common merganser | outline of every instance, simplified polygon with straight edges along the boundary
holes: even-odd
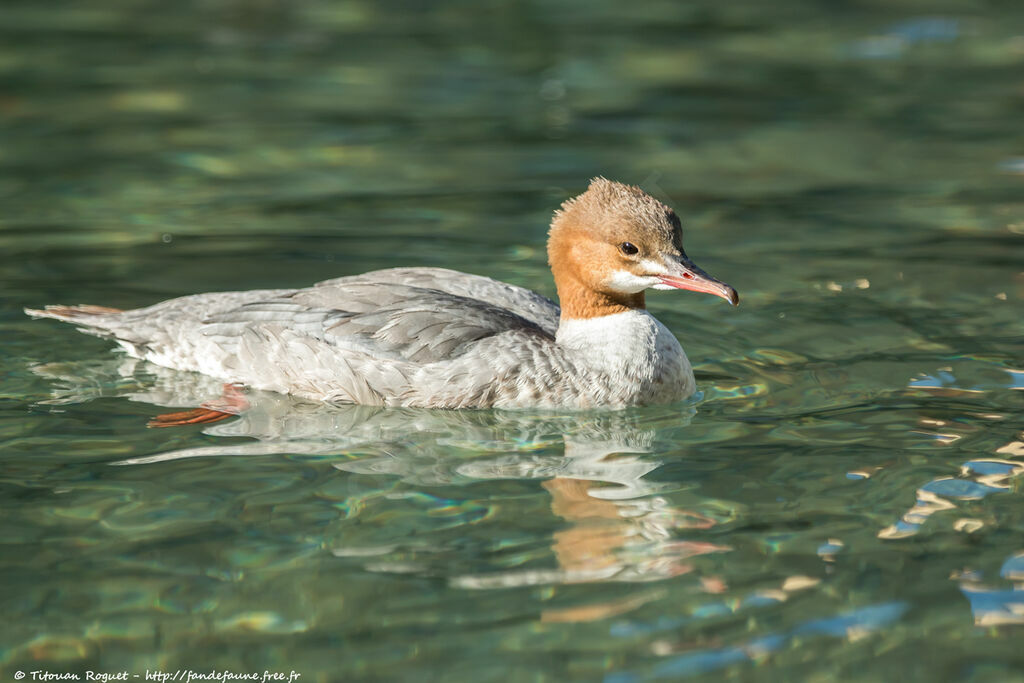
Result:
[[[683,250],[681,223],[673,210],[640,189],[596,177],[585,193],[565,202],[554,214],[548,238],[548,255],[561,307],[537,293],[485,277],[439,268],[394,268],[324,281],[308,288],[209,293],[186,296],[129,311],[97,306],[48,306],[43,310],[25,309],[28,315],[78,324],[81,331],[115,341],[131,355],[168,368],[199,372],[237,384],[319,400],[377,405],[440,408],[525,408],[584,409],[670,403],[689,397],[696,388],[691,365],[675,336],[645,309],[645,289],[684,289],[715,294],[736,305],[737,291],[693,265]]]

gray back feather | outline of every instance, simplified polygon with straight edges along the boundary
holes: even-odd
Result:
[[[250,302],[205,319],[203,334],[229,344],[240,338],[243,329],[255,326],[276,325],[287,326],[291,331],[332,345],[360,350],[374,356],[401,359],[419,364],[451,359],[461,354],[468,344],[506,332],[517,331],[553,341],[553,334],[531,320],[503,307],[437,290],[399,284],[351,281],[294,292],[267,300]]]

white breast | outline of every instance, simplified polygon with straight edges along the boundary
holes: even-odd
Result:
[[[606,398],[610,404],[642,404],[665,403],[683,399],[694,392],[695,382],[691,366],[679,342],[669,330],[645,310],[634,310],[611,315],[585,319],[570,319],[561,321],[556,338],[559,345],[572,350],[574,358],[582,371],[592,374],[607,392]]]

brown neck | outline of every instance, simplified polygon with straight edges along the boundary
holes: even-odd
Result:
[[[580,283],[574,278],[556,281],[562,319],[586,319],[604,316],[639,309],[645,309],[644,292],[632,294],[613,294],[598,292]]]
[[[628,294],[597,292],[593,286],[585,284],[583,280],[592,279],[592,273],[579,273],[577,264],[587,262],[586,254],[581,254],[579,250],[588,247],[587,232],[578,230],[565,214],[556,214],[549,237],[548,247],[549,259],[559,298],[562,319],[588,319],[645,308],[644,293]]]

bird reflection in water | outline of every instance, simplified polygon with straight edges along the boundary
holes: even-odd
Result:
[[[731,550],[726,545],[677,538],[681,530],[707,530],[718,522],[700,511],[676,508],[660,494],[662,487],[648,476],[663,463],[655,457],[657,428],[686,424],[694,410],[677,407],[583,414],[506,411],[443,411],[313,403],[278,394],[243,391],[198,374],[173,371],[130,359],[100,363],[37,366],[36,372],[59,384],[48,404],[78,403],[101,397],[117,396],[179,411],[155,419],[156,425],[192,421],[191,412],[179,409],[203,404],[238,414],[236,419],[200,425],[204,434],[220,437],[248,437],[249,441],[230,440],[117,461],[116,465],[135,466],[190,458],[248,456],[287,453],[305,456],[340,456],[359,448],[371,455],[331,462],[336,469],[354,474],[395,476],[415,488],[500,479],[537,480],[551,498],[550,510],[566,524],[552,534],[553,568],[518,568],[448,576],[451,585],[467,589],[614,581],[637,582],[654,581],[692,572],[694,557]],[[545,621],[585,621],[622,613],[657,595],[634,596],[622,602],[552,610],[542,615]],[[337,556],[381,558],[389,549],[335,547]],[[712,575],[699,578],[699,589],[713,594],[726,590],[724,580]],[[453,450],[471,449],[473,458],[453,457]],[[366,567],[387,572],[388,563],[374,561]]]
[[[478,589],[521,586],[616,581],[621,582],[643,582],[669,578],[693,571],[692,557],[731,550],[728,546],[707,542],[677,539],[680,530],[710,529],[718,521],[700,512],[673,507],[659,492],[659,485],[646,477],[660,466],[662,462],[645,454],[656,450],[654,426],[624,413],[588,415],[586,421],[573,427],[565,421],[564,454],[555,456],[523,456],[508,454],[463,465],[459,470],[476,478],[536,478],[550,495],[552,512],[567,524],[553,534],[552,548],[558,567],[551,569],[525,569],[456,577],[452,583],[461,587]],[[639,600],[657,599],[657,592],[643,596],[544,612],[540,617],[547,622],[590,621],[631,610]],[[707,574],[699,579],[700,590],[716,593],[726,590],[722,578]],[[667,412],[660,419],[672,418]]]

